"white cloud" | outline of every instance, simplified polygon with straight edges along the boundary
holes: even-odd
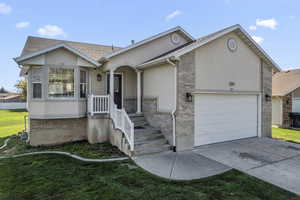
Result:
[[[55,37],[56,36],[66,36],[66,34],[63,29],[56,25],[46,25],[43,27],[38,29],[37,33],[43,36]]]
[[[9,14],[12,10],[12,8],[8,5],[4,3],[0,3],[0,16],[1,14],[4,15]]]
[[[261,19],[257,19],[256,21],[256,25],[259,26],[266,27],[272,29],[276,29],[276,28],[278,24],[278,22],[273,18],[269,19],[263,19],[265,20]]]
[[[252,30],[256,30],[258,28],[256,26],[252,25],[248,27],[250,28],[248,29]]]
[[[30,22],[18,22],[20,23],[16,23],[16,28],[25,28],[29,26],[30,24]]]
[[[252,39],[258,43],[262,43],[264,40],[265,39],[259,36],[252,36]]]
[[[177,16],[181,15],[183,12],[179,10],[176,10],[174,11],[165,17],[165,20],[169,21],[170,20],[176,17]]]

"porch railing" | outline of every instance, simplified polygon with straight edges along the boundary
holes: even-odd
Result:
[[[93,116],[95,114],[104,114],[109,113],[110,106],[109,95],[89,95],[88,100],[88,112]]]
[[[88,100],[88,111],[91,115],[92,116],[95,114],[106,114],[110,113],[111,119],[112,119],[116,129],[120,129],[124,134],[126,139],[130,146],[130,150],[133,151],[134,149],[134,123],[132,122],[124,108],[120,109],[117,108],[117,106],[112,100],[109,95],[89,95]]]
[[[129,144],[131,152],[132,151],[134,151],[134,124],[129,117],[127,113],[124,109],[125,108],[119,109],[118,109],[116,104],[112,102],[111,103],[110,114],[115,126],[115,128],[120,129],[124,134],[126,139]]]

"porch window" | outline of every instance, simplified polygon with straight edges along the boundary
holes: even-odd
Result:
[[[70,97],[74,97],[74,69],[54,68],[49,68],[49,80],[48,93],[49,97],[58,98],[64,97],[68,98]]]
[[[83,70],[80,70],[80,98],[86,98],[87,92],[87,72]]]
[[[33,82],[32,85],[32,98],[34,99],[38,99],[42,98],[42,84],[39,82]]]

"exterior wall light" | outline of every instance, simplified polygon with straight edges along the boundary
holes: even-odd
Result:
[[[186,93],[186,102],[193,102],[193,97],[191,93]]]
[[[265,101],[269,102],[270,100],[271,102],[271,96],[269,94],[265,94]]]

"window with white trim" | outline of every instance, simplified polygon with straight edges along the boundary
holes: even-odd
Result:
[[[87,94],[87,72],[84,70],[80,70],[80,98],[86,98]]]
[[[74,69],[64,68],[49,68],[48,81],[49,81],[48,88],[48,94],[50,98],[69,98],[74,97],[74,90],[75,92],[74,85]]]
[[[41,99],[42,97],[42,86],[41,82],[32,82],[32,98],[35,99]]]

